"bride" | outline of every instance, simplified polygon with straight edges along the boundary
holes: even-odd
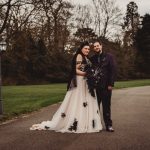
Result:
[[[102,128],[100,113],[96,97],[91,96],[89,92],[86,80],[86,72],[84,72],[84,68],[86,64],[87,64],[89,60],[87,56],[88,56],[90,49],[89,43],[87,42],[83,42],[80,46],[80,47],[74,56],[72,62],[72,69],[70,77],[70,81],[68,84],[68,90],[62,103],[54,115],[51,121],[43,121],[43,122],[39,124],[35,124],[29,129],[32,130],[55,130],[56,132],[60,132],[65,133],[63,132],[74,133],[85,133],[98,132],[103,129]]]

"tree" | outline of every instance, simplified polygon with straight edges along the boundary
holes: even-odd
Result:
[[[3,63],[2,64],[3,72],[2,72],[5,78],[8,82],[8,83],[23,84],[35,83],[39,81],[40,82],[41,82],[45,81],[47,73],[48,73],[48,67],[50,64],[49,57],[47,54],[47,49],[42,39],[40,39],[36,42],[31,35],[30,32],[28,32],[18,31],[17,33],[16,31],[13,37],[14,41],[18,41],[16,42],[18,43],[14,42],[11,49],[6,51],[4,56],[2,60]]]
[[[3,23],[1,23],[0,32],[0,34],[2,34],[6,27],[7,22],[9,15],[10,10],[12,5],[11,6],[11,1],[13,0],[9,0],[6,2],[0,3],[0,16],[2,20],[3,18]],[[5,7],[7,8],[4,8]]]
[[[39,31],[41,36],[42,33],[42,37],[43,36],[48,49],[50,54],[53,55],[52,53],[59,52],[59,51],[62,52],[68,39],[67,39],[70,33],[69,28],[68,30],[69,24],[69,20],[72,15],[71,11],[73,7],[70,3],[63,0],[57,0],[59,1],[53,0],[45,0],[41,1],[41,0],[36,1],[34,0],[34,4],[36,7],[38,12],[40,10],[38,13],[41,19],[40,21],[42,25],[42,27],[40,31]],[[41,14],[42,11],[42,16]]]
[[[92,25],[92,21],[93,21],[92,17],[93,18],[91,14],[91,6],[87,5],[77,5],[74,10],[75,14],[74,12],[74,20],[76,24],[75,23],[75,27],[80,28],[90,28]]]
[[[136,3],[132,1],[133,2],[130,2],[127,6],[126,16],[124,18],[124,22],[123,26],[122,26],[125,31],[124,42],[124,44],[128,46],[133,45],[135,37],[139,24],[139,20],[140,16],[138,12],[138,7]]]
[[[10,77],[13,82],[15,82],[17,84],[24,84],[29,82],[28,75],[29,77],[29,72],[27,70],[27,62],[29,58],[27,56],[27,50],[28,44],[27,37],[26,33],[22,31],[17,31],[19,32],[15,32],[15,34],[13,36],[13,41],[11,41],[15,44],[13,44],[11,50],[7,50],[6,53],[11,59],[9,60],[11,61],[10,70],[7,71],[9,71],[6,77],[4,78]]]
[[[127,5],[127,9],[126,14],[124,18],[124,23],[122,24],[122,28],[124,33],[123,38],[123,45],[124,61],[124,67],[126,71],[126,76],[131,79],[136,77],[136,51],[137,53],[136,48],[134,44],[135,38],[136,33],[139,26],[139,20],[138,7],[135,2],[131,2]]]
[[[149,78],[150,76],[150,70],[148,66],[149,66],[150,62],[150,14],[145,14],[144,18],[143,16],[142,27],[138,29],[136,37],[137,52],[137,56],[136,61],[137,65],[137,69],[139,72],[139,74],[142,78],[142,76],[145,77]]]
[[[47,54],[47,49],[42,39],[37,40],[39,41],[34,41],[31,35],[28,35],[28,40],[27,57],[28,57],[27,64],[27,70],[30,74],[29,78],[30,80],[30,82],[39,81],[44,81],[48,72],[48,66],[50,65],[49,56]]]
[[[112,32],[112,30],[116,28],[117,25],[117,27],[121,26],[118,24],[120,24],[121,16],[122,15],[120,10],[116,5],[115,1],[113,0],[93,0],[94,9],[94,13],[93,18],[95,18],[94,21],[95,30],[99,37],[102,36],[105,38],[107,37],[107,38],[109,37],[111,32]]]
[[[76,41],[82,42],[85,41],[89,41],[90,42],[92,40],[97,38],[97,36],[94,32],[93,29],[89,28],[79,28],[74,35],[75,35],[76,39]]]
[[[32,24],[32,19],[34,16],[35,7],[32,5],[31,0],[26,0],[28,1],[23,2],[25,1],[15,1],[17,2],[13,5],[12,5],[6,26],[5,38],[7,43],[8,48],[9,46],[15,44],[13,43],[18,41],[14,41],[13,36],[19,32],[21,31],[25,32],[30,30],[28,29],[31,28]]]
[[[54,78],[56,82],[58,77],[60,81],[65,81],[67,77],[66,76],[65,71],[66,71],[69,64],[70,57],[65,53],[65,47],[69,39],[70,33],[70,18],[72,15],[71,10],[73,6],[68,2],[64,0],[42,0],[17,0],[9,1],[11,8],[9,9],[9,13],[7,17],[7,21],[5,21],[5,13],[7,9],[8,3],[4,0],[0,4],[0,9],[0,22],[1,24],[0,27],[3,27],[2,23],[5,22],[5,28],[3,28],[3,35],[7,43],[7,49],[3,56],[2,63],[3,72],[2,73],[4,77],[3,80],[6,81],[5,83],[23,84],[36,83],[37,81],[42,82],[51,82]]]

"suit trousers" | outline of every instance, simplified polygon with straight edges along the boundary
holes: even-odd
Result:
[[[96,89],[98,104],[100,109],[100,105],[102,101],[103,116],[104,122],[106,127],[111,126],[112,126],[111,113],[111,100],[112,90],[98,88]]]

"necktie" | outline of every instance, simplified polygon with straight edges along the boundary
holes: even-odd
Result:
[[[98,57],[98,63],[102,62],[101,61],[101,58],[102,54],[99,54]]]

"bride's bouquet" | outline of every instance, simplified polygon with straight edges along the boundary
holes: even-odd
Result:
[[[85,67],[86,77],[85,75],[87,83],[90,94],[94,97],[95,97],[95,90],[102,76],[103,76],[102,69],[101,67],[92,65],[92,63],[87,63],[87,65]]]

